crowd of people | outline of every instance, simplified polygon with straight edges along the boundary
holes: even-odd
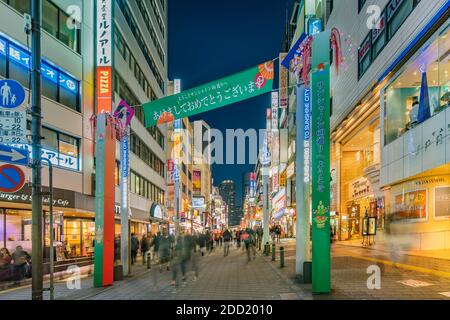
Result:
[[[0,281],[19,281],[23,279],[31,276],[31,257],[28,252],[24,250],[22,246],[17,246],[14,252],[11,255],[7,248],[0,249]]]
[[[143,234],[140,238],[132,232],[130,239],[131,265],[136,264],[139,254],[145,264],[149,258],[151,263],[158,264],[161,273],[163,269],[172,271],[172,284],[179,285],[179,279],[186,281],[186,272],[193,271],[195,281],[199,273],[198,262],[201,257],[210,254],[216,249],[223,248],[223,256],[227,257],[232,247],[246,251],[247,263],[256,258],[256,249],[261,250],[263,231],[262,226],[252,228],[246,228],[234,230],[227,229],[222,231],[206,231],[202,233],[182,234],[176,238],[165,231],[154,234]],[[15,251],[11,255],[7,248],[0,249],[0,281],[14,280],[19,281],[31,275],[31,257],[21,246],[17,246]],[[114,244],[114,260],[120,264],[120,236],[116,236]],[[270,231],[273,237],[279,239],[279,234],[275,225]]]

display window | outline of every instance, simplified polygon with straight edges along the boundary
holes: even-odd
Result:
[[[82,257],[87,256],[92,256],[94,251],[95,229],[95,223],[93,219],[76,219],[66,218],[64,221],[64,240],[65,254],[66,258]]]
[[[1,216],[0,231],[2,242],[1,246],[6,248],[12,253],[18,245],[22,246],[25,251],[31,251],[32,244],[31,241],[31,211],[23,210],[3,209]]]
[[[407,131],[425,121],[429,118],[437,115],[450,106],[450,80],[449,76],[450,68],[450,25],[447,20],[445,27],[431,38],[428,42],[409,63],[407,63],[400,73],[390,84],[385,91],[385,145],[386,145],[399,138]]]

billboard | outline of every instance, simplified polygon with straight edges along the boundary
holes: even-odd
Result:
[[[193,177],[192,181],[193,187],[193,192],[201,192],[201,171],[199,170],[193,170]]]

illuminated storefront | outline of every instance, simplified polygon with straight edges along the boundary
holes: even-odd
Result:
[[[387,228],[393,236],[405,236],[408,240],[408,250],[435,250],[450,249],[449,235],[450,231],[450,91],[450,24],[448,18],[410,59],[404,64],[383,89],[382,102],[384,106],[383,119],[382,151],[383,165],[381,169],[381,182],[387,202],[386,212]]]

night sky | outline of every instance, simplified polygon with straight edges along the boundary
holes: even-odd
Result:
[[[286,23],[286,10],[291,11],[293,0],[231,0],[223,1],[201,0],[168,0],[168,7],[169,79],[180,78],[182,91],[243,70],[268,60],[276,58],[280,51]],[[265,109],[270,106],[270,93],[258,97],[191,117],[190,120],[205,120],[212,128],[216,128],[225,133],[225,129],[235,129],[240,128],[244,130],[251,128],[259,129],[265,127]],[[254,170],[254,164],[248,164],[248,157],[246,165],[212,165],[214,183],[216,187],[221,181],[228,179],[234,180],[236,184],[236,199],[237,205],[241,204],[242,173]],[[278,72],[275,73],[274,88],[278,88]]]

